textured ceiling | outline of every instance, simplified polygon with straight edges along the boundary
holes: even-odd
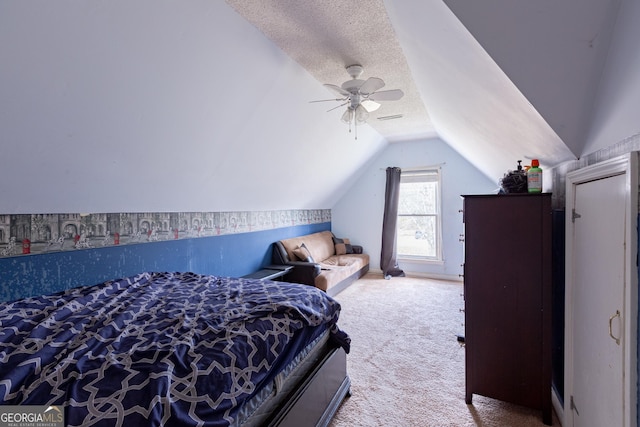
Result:
[[[441,138],[468,160],[480,165],[488,177],[497,180],[520,159],[539,158],[543,167],[551,167],[576,158],[582,151],[610,41],[620,0],[568,0],[561,2],[513,2],[509,0],[488,0],[480,3],[461,0],[334,0],[330,1],[262,0],[226,0],[231,6],[320,82],[338,85],[349,79],[345,67],[352,64],[364,65],[363,79],[377,76],[386,82],[385,89],[400,89],[406,94],[400,101],[386,102],[367,122],[390,142],[435,137]],[[403,115],[400,119],[381,121],[377,117]],[[326,112],[325,103],[319,103],[317,113]],[[334,95],[327,89],[328,99]]]
[[[332,1],[268,0],[264,1],[246,0],[226,0],[236,11],[261,31],[320,82],[339,85],[351,78],[344,68],[353,64],[360,64],[365,68],[361,80],[370,77],[380,77],[385,83],[384,89],[401,89],[405,95],[401,100],[382,102],[380,108],[370,114],[368,124],[390,141],[402,139],[436,136],[432,123],[414,82],[403,51],[396,37],[382,0]],[[319,111],[325,111],[340,104],[332,101],[316,105]],[[379,120],[378,117],[402,115],[401,119]],[[335,95],[327,89],[327,100]]]

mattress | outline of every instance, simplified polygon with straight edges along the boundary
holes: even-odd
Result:
[[[315,287],[278,282],[199,275],[191,273],[144,273],[139,275],[43,297],[36,297],[0,305],[0,404],[63,405],[68,426],[104,425],[227,426],[247,422],[264,407],[267,395],[277,395],[292,374],[305,365],[304,361],[323,340],[348,351],[349,337],[337,327],[340,305]]]
[[[330,342],[330,333],[326,331],[310,343],[274,378],[272,382],[266,385],[251,399],[243,405],[235,421],[235,425],[245,427],[262,426],[284,402],[315,366],[329,348],[334,347]]]

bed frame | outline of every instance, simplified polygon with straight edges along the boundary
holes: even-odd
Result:
[[[293,392],[288,395],[284,402],[266,424],[270,427],[295,427],[306,426],[327,427],[344,399],[350,395],[350,380],[346,368],[346,354],[342,348],[331,348],[300,382]]]

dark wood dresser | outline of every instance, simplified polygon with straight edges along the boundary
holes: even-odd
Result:
[[[552,421],[551,390],[551,314],[552,268],[551,264],[552,214],[550,193],[537,194],[479,195],[464,196],[464,292],[465,308],[466,402],[471,404],[473,393],[541,410],[544,423],[550,425]]]

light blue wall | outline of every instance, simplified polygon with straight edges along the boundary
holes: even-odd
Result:
[[[80,286],[93,285],[108,280],[132,275],[145,271],[185,271],[222,276],[242,276],[271,263],[272,243],[277,240],[331,229],[331,222],[304,225],[254,232],[193,239],[189,239],[60,252],[39,255],[19,256],[0,259],[0,301],[8,301],[29,296],[48,294]]]
[[[0,1],[0,98],[3,102],[0,117],[0,172],[0,214],[79,212],[210,212],[332,208],[342,183],[387,141],[367,125],[358,130],[358,145],[340,119],[342,111],[328,112],[324,103],[309,104],[310,100],[327,99],[327,89],[226,2],[206,0],[173,1],[169,0],[91,0],[83,1]]]
[[[442,175],[442,215],[444,263],[411,263],[401,262],[400,266],[405,272],[422,274],[449,279],[461,280],[458,275],[462,273],[463,248],[459,238],[463,230],[462,216],[459,211],[462,207],[461,195],[496,192],[500,184],[491,181],[474,165],[467,161],[442,140],[436,138],[426,140],[392,143],[384,150],[364,169],[355,182],[334,207],[332,211],[332,227],[336,235],[350,238],[353,243],[362,245],[371,258],[371,270],[380,270],[381,237],[386,173],[386,167],[412,168],[441,165]],[[518,159],[514,159],[513,165],[504,165],[505,171],[516,166]]]

